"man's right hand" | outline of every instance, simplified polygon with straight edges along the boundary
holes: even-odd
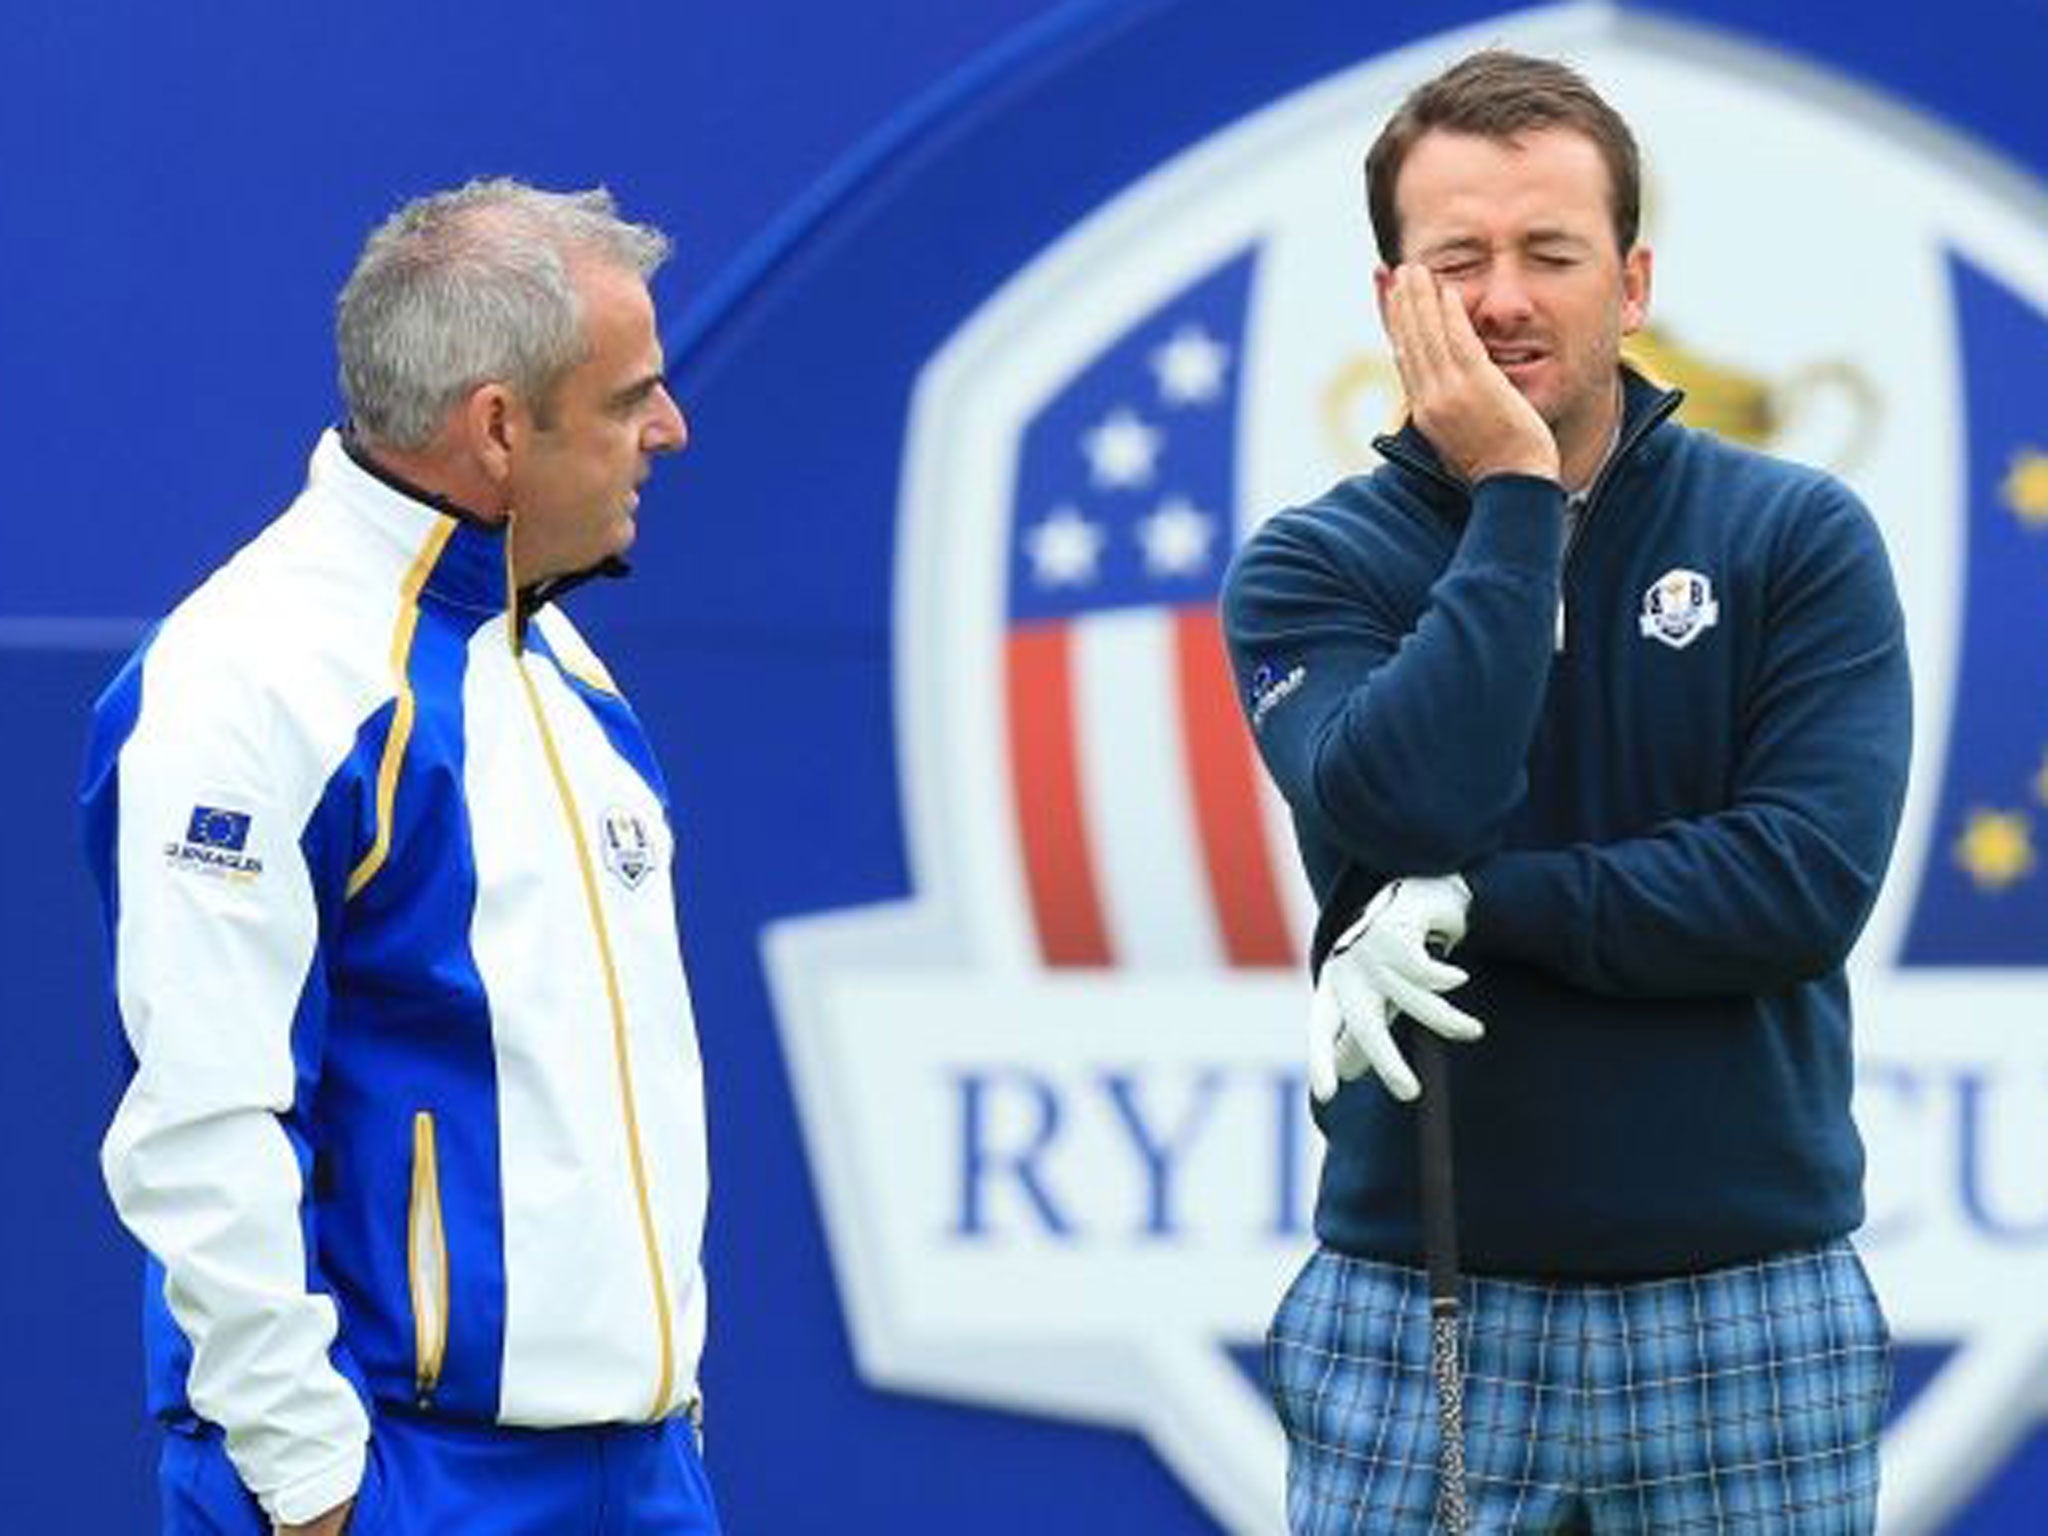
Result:
[[[351,1498],[310,1522],[295,1524],[273,1524],[273,1536],[341,1536],[346,1531],[354,1502]]]
[[[1445,463],[1471,485],[1493,474],[1516,473],[1559,479],[1560,454],[1553,434],[1538,412],[1491,359],[1473,327],[1457,289],[1417,262],[1396,267],[1384,295],[1383,314],[1414,422]]]

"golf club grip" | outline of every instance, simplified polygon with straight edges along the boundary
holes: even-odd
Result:
[[[1432,1030],[1410,1023],[1410,1053],[1421,1089],[1418,1105],[1418,1155],[1423,1246],[1432,1302],[1457,1300],[1459,1263],[1447,1061],[1444,1043]]]

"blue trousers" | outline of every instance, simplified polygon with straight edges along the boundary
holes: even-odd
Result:
[[[365,1473],[348,1528],[349,1536],[711,1536],[721,1528],[690,1424],[681,1418],[658,1425],[618,1425],[539,1431],[466,1424],[379,1408],[375,1418]],[[167,1431],[160,1468],[164,1536],[269,1536],[271,1525],[232,1468],[219,1430],[200,1424]]]

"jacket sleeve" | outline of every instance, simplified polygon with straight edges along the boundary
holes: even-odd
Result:
[[[1392,873],[1432,873],[1460,869],[1496,846],[1506,818],[1522,797],[1527,757],[1553,653],[1562,537],[1562,491],[1553,481],[1504,474],[1476,487],[1469,519],[1450,559],[1389,540],[1379,547],[1347,547],[1314,509],[1269,521],[1240,555],[1225,586],[1224,623],[1242,698],[1268,771],[1295,814],[1365,868]]]
[[[1893,845],[1904,798],[1911,736],[1911,692],[1902,616],[1881,538],[1869,515],[1845,488],[1833,486],[1818,495],[1815,515],[1787,525],[1767,588],[1760,663],[1743,710],[1732,792],[1726,809],[1614,843],[1496,854],[1467,872],[1474,895],[1466,953],[1503,956],[1546,969],[1595,992],[1645,997],[1769,991],[1823,976],[1841,965],[1875,902]]]
[[[352,1495],[361,1479],[369,1424],[363,1402],[336,1362],[337,1309],[319,1290],[302,1223],[308,1153],[288,1114],[312,1079],[320,1029],[315,880],[298,841],[320,787],[283,785],[275,715],[226,662],[152,654],[132,663],[101,704],[83,789],[89,837],[113,933],[117,1003],[136,1067],[102,1146],[103,1175],[122,1221],[163,1265],[167,1306],[192,1348],[187,1391],[193,1411],[222,1428],[235,1469],[273,1520],[307,1521]]]

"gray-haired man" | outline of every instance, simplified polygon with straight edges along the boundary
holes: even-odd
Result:
[[[681,448],[687,428],[667,389],[647,279],[668,251],[659,232],[619,220],[607,193],[558,194],[491,180],[410,203],[371,236],[339,301],[338,339],[350,427],[321,437],[302,496],[170,615],[99,701],[82,799],[114,946],[116,990],[135,1070],[102,1152],[114,1204],[148,1250],[149,1403],[165,1424],[164,1529],[171,1532],[714,1532],[718,1525],[692,1431],[705,1304],[699,1250],[707,1187],[699,1062],[668,877],[673,844],[661,775],[632,711],[552,599],[589,573],[618,568],[653,455]]]

